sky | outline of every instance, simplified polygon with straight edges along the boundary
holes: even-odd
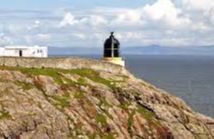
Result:
[[[54,47],[98,47],[102,46],[105,39],[109,36],[109,32],[114,31],[116,36],[124,47],[131,47],[157,45],[171,47],[194,47],[201,46],[205,47],[214,45],[214,0],[107,0],[26,0],[0,0],[0,46],[11,45],[38,45]]]

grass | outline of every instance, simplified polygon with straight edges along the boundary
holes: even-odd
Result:
[[[138,112],[145,118],[149,120],[150,120],[155,117],[155,114],[146,108],[142,106],[138,106],[137,112]]]
[[[0,66],[0,69],[3,70],[19,71],[26,74],[33,75],[43,75],[52,77],[55,81],[55,82],[59,84],[63,84],[63,81],[60,74],[58,69],[46,68],[42,69],[36,68],[32,68],[16,67],[12,67]]]
[[[85,77],[93,77],[98,76],[98,73],[95,71],[90,69],[84,68],[80,69],[76,69],[68,70],[69,73],[71,73],[79,75]]]
[[[112,105],[107,102],[105,98],[102,97],[98,99],[100,99],[99,107],[100,106],[104,105],[106,107],[114,107]]]
[[[69,93],[68,95],[60,96],[56,96],[50,97],[53,99],[56,106],[60,106],[61,108],[65,108],[70,106],[70,98]]]
[[[134,116],[135,115],[135,111],[133,111],[129,114],[128,123],[128,130],[130,134],[132,134],[132,130],[131,129],[134,123],[133,115]]]
[[[105,126],[107,123],[107,119],[105,115],[101,114],[97,114],[95,118],[96,122],[102,124],[100,125]]]
[[[91,134],[88,134],[88,138],[91,139],[96,139],[97,134],[95,133]]]
[[[0,119],[7,119],[11,118],[11,116],[9,112],[5,110],[1,110],[3,111],[0,111]]]
[[[128,107],[131,105],[130,102],[124,102],[120,104],[119,107],[125,110],[128,110]]]
[[[78,75],[82,77],[86,77],[95,82],[96,82],[107,85],[107,86],[112,87],[114,83],[114,82],[100,77],[98,72],[95,71],[91,69],[82,68],[84,69],[74,69],[69,71],[69,73],[77,74]]]
[[[112,134],[107,134],[109,135],[105,135],[101,138],[104,139],[115,139],[114,135]]]
[[[86,83],[84,79],[82,79],[86,77],[88,78],[95,82],[101,83],[106,85],[110,87],[113,87],[114,85],[114,81],[107,80],[103,78],[100,77],[98,72],[95,71],[91,69],[84,68],[80,69],[76,69],[68,70],[64,69],[48,68],[32,68],[18,67],[14,67],[0,66],[0,69],[3,70],[19,71],[23,73],[36,76],[39,75],[43,75],[52,77],[55,81],[57,83],[60,85],[65,84],[76,84],[74,83],[81,85],[86,85]],[[76,82],[70,80],[62,76],[60,73],[71,74],[76,74],[82,77]]]
[[[30,90],[31,89],[35,87],[32,85],[32,84],[24,82],[19,81],[15,81],[15,84],[22,87],[22,89],[26,90]]]
[[[84,85],[83,86],[87,85],[87,84],[86,80],[82,77],[81,78],[80,77],[76,83],[80,85]]]
[[[100,99],[100,103],[98,104],[99,105],[99,107],[108,116],[108,118],[113,119],[112,115],[109,113],[108,109],[111,107],[113,107],[113,105],[110,104],[107,102],[105,98],[99,98]],[[102,106],[104,106],[102,107]],[[103,108],[104,107],[104,108]]]
[[[85,92],[81,91],[77,92],[74,93],[74,98],[79,99],[81,99],[85,97]]]
[[[91,139],[95,139],[100,136],[101,138],[102,139],[115,139],[114,134],[109,134],[99,133],[96,133],[88,135],[88,138]]]

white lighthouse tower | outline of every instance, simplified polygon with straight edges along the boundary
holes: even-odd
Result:
[[[120,43],[114,36],[114,32],[111,32],[111,34],[109,38],[107,39],[106,40],[104,44],[104,59],[103,57],[104,61],[105,61],[115,64],[125,67],[125,62],[120,55]]]

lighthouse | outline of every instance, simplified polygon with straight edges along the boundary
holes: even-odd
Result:
[[[125,62],[120,55],[120,43],[114,36],[114,32],[111,32],[111,33],[108,39],[107,38],[104,44],[104,53],[103,57],[104,61],[105,61],[115,64],[119,65],[123,67],[125,66]]]

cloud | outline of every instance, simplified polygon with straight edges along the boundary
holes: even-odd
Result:
[[[83,41],[86,37],[85,34],[80,33],[77,33],[73,34],[73,36],[78,38],[79,39],[83,39]]]
[[[182,0],[182,4],[181,2],[182,7],[181,8],[184,13],[193,21],[192,27],[190,27],[194,30],[203,31],[207,31],[212,30],[212,29],[214,25],[214,1],[212,0]]]
[[[185,16],[180,9],[176,8],[174,3],[170,0],[158,0],[155,4],[151,5],[146,5],[143,9],[143,10],[146,15],[146,17],[154,21],[159,22],[164,22],[168,25],[176,27],[179,26],[185,26],[191,24],[191,20],[186,17]]]
[[[60,24],[60,28],[61,27],[68,25],[72,26],[77,25],[77,26],[80,25],[87,25],[96,26],[103,25],[107,24],[107,20],[101,16],[97,15],[90,15],[87,17],[78,18],[73,15],[69,12],[65,14],[63,19]]]
[[[51,38],[52,37],[48,34],[38,34],[36,35],[38,39],[43,40],[50,40]]]
[[[212,0],[182,0],[183,7],[184,7],[190,10],[199,10],[208,11],[214,8],[214,1]]]
[[[131,26],[143,24],[142,16],[142,12],[141,11],[137,9],[138,10],[128,9],[124,9],[120,11],[117,11],[117,14],[115,10],[116,16],[114,20],[113,20],[111,24],[114,25],[122,25],[124,26],[129,25]]]
[[[12,39],[2,34],[0,36],[0,45],[6,45],[14,43],[12,42],[14,41],[10,40]]]
[[[57,46],[87,46],[102,47],[104,41],[108,36],[110,31],[116,31],[116,36],[121,42],[122,46],[138,46],[156,44],[168,46],[177,46],[210,45],[214,44],[214,0],[181,0],[181,4],[176,3],[176,0],[156,0],[155,2],[134,8],[125,8],[97,7],[93,9],[83,9],[61,10],[53,12],[47,11],[43,11],[29,12],[31,11],[13,12],[5,11],[0,14],[0,19],[5,22],[0,22],[0,34],[5,34],[0,39],[1,44],[13,43],[14,44],[23,44]]]
[[[73,25],[80,23],[78,22],[80,21],[76,20],[74,16],[70,13],[67,13],[64,15],[64,19],[61,21],[60,26]]]

